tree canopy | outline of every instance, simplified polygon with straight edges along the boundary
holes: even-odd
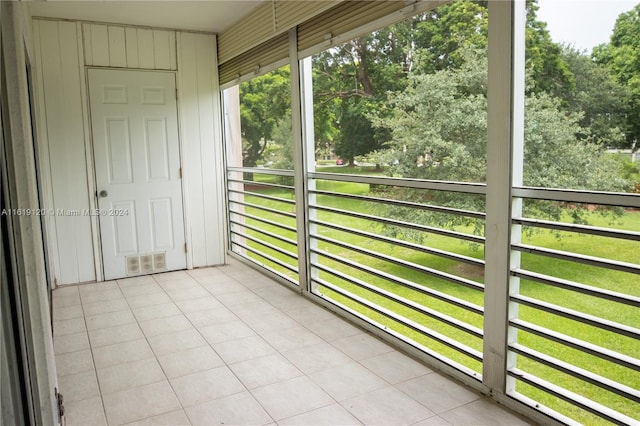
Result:
[[[365,158],[388,167],[391,173],[418,178],[484,181],[486,166],[486,59],[488,16],[487,1],[461,0],[445,4],[424,13],[319,53],[313,59],[314,128],[317,153],[332,152],[352,164],[356,158]],[[640,128],[640,5],[619,18],[609,44],[598,47],[592,56],[553,42],[544,22],[537,20],[537,0],[527,0],[526,45],[526,116],[525,177],[527,185],[610,190],[624,190],[624,185],[614,174],[618,167],[601,154],[604,147],[636,147]],[[245,166],[255,166],[273,144],[279,145],[279,166],[290,165],[291,148],[285,145],[286,129],[290,129],[290,79],[288,66],[241,84],[241,110]]]
[[[243,166],[248,167],[255,167],[265,151],[269,140],[271,140],[274,129],[280,120],[290,114],[291,108],[290,85],[290,76],[289,67],[286,66],[240,84],[240,95],[241,101],[240,105],[241,127],[243,142]]]
[[[476,52],[469,52],[466,60],[460,68],[443,70],[430,74],[411,74],[406,90],[391,93],[389,97],[392,113],[386,116],[371,115],[376,125],[390,130],[392,137],[387,150],[378,153],[389,166],[388,170],[391,175],[413,178],[475,182],[484,182],[486,173],[486,113],[487,107],[486,86],[486,59]],[[601,147],[589,138],[578,139],[576,135],[589,135],[589,129],[581,127],[581,115],[563,110],[560,100],[545,92],[528,94],[525,101],[525,141],[524,184],[530,186],[602,190],[625,190],[624,182],[618,178],[617,166],[605,156]]]
[[[624,129],[627,147],[637,150],[640,146],[640,3],[630,11],[619,16],[614,27],[609,43],[595,47],[593,57],[597,63],[605,66],[620,84],[627,88],[628,92],[626,99],[626,119]]]

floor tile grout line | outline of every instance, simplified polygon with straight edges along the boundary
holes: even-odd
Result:
[[[244,390],[249,393],[252,397],[263,409],[272,420],[275,421],[262,405],[255,397],[242,381],[238,378],[234,371],[230,368],[228,363],[220,355],[204,336],[187,315],[166,290],[159,281],[155,280],[154,275],[152,277],[177,307],[182,314],[193,327],[195,330],[203,339],[207,344],[222,361],[225,366],[242,386]],[[177,396],[176,392],[162,365],[157,358],[157,356],[152,348],[152,351],[170,386],[183,411],[184,411],[191,424],[191,420],[186,409],[191,407],[185,407]],[[228,309],[228,307],[199,282],[198,282],[196,278],[192,277],[187,273],[193,280],[216,300]],[[239,392],[204,402],[210,402],[214,400],[237,394],[243,391]],[[143,333],[147,342],[151,346],[148,341],[148,337]],[[244,323],[240,317],[238,319]]]
[[[151,346],[150,341],[149,343],[148,338],[140,326],[140,322],[134,314],[134,318],[136,319],[136,323],[140,329],[144,339],[149,347],[153,356],[161,370],[164,376],[164,378],[167,382],[175,399],[178,403],[184,412],[184,407],[181,402],[176,393],[168,377]],[[149,418],[168,413],[176,410],[171,410],[155,414],[151,416],[141,419],[137,419],[127,423],[144,420]],[[127,298],[125,296],[125,301],[129,307],[130,310],[133,310]],[[151,279],[157,282],[153,276],[154,275],[150,275]],[[118,286],[122,292],[122,289],[119,282],[117,283]],[[137,386],[137,387],[146,386],[146,385]],[[159,383],[158,381],[153,383]],[[104,405],[104,398],[103,403]],[[186,410],[185,413],[186,416]]]
[[[243,390],[209,400],[200,404],[203,404],[220,399],[241,393],[246,392],[253,398],[275,424],[277,424],[289,418],[304,414],[329,406],[335,403],[344,409],[360,423],[365,423],[357,415],[349,411],[343,403],[351,398],[344,399],[343,401],[338,401],[332,396],[326,392],[320,384],[315,382],[307,373],[298,369],[296,365],[293,366],[300,371],[301,375],[293,378],[280,381],[269,384],[252,389],[248,389],[231,368],[231,365],[214,349],[213,344],[206,339],[200,330],[193,322],[184,309],[177,302],[173,297],[157,279],[152,274],[151,279],[155,284],[159,286],[162,291],[177,308],[179,312],[183,315],[199,336],[203,339],[207,346],[211,348],[220,358],[223,364],[240,383]],[[321,407],[317,407],[295,415],[275,421],[272,416],[255,396],[253,391],[268,386],[288,380],[296,379],[302,377],[304,377],[328,395],[333,402],[325,404]],[[416,399],[409,393],[399,387],[402,384],[415,379],[433,374],[438,372],[433,370],[419,376],[406,379],[397,383],[393,383],[381,375],[379,375],[373,370],[368,367],[364,363],[365,361],[380,355],[396,351],[414,360],[414,358],[406,354],[397,348],[390,346],[390,351],[382,354],[378,354],[359,359],[353,357],[338,347],[334,345],[335,340],[341,340],[336,338],[332,341],[327,340],[315,332],[311,329],[307,327],[308,322],[304,322],[300,320],[288,315],[286,305],[278,306],[270,301],[270,299],[262,296],[255,290],[263,290],[262,293],[265,293],[263,289],[270,287],[268,286],[253,288],[248,288],[239,280],[226,274],[225,276],[255,295],[260,301],[264,302],[276,310],[275,311],[288,317],[305,330],[319,338],[321,342],[331,345],[331,347],[342,353],[352,362],[356,363],[367,371],[380,379],[385,383],[385,387],[387,386],[400,392],[405,396],[435,414],[422,420],[418,420],[418,422],[435,417],[439,417],[444,414],[448,413],[477,402],[486,399],[483,395],[479,394],[464,386],[464,388],[472,391],[477,396],[473,400],[462,403],[439,413],[437,413]],[[88,316],[85,311],[85,305],[89,305],[94,302],[85,303],[80,293],[79,285],[75,285],[76,289],[69,297],[73,298],[76,293],[81,304],[77,305],[59,307],[59,309],[75,306],[79,306],[82,313],[82,320],[84,324],[84,331],[78,333],[85,333],[88,342],[93,366],[93,370],[87,370],[93,372],[98,387],[98,391],[102,406],[102,412],[105,422],[108,422],[104,400],[103,390],[97,372],[98,370],[95,361],[94,347],[89,336],[89,332],[87,320]],[[197,279],[206,277],[206,275],[201,277],[193,277],[186,270],[186,275],[195,282],[213,297],[212,304],[214,300],[220,303],[225,309],[229,309],[239,321],[250,329],[279,355],[284,356],[283,352],[278,349],[263,337],[264,332],[259,332],[256,328],[252,327],[243,317],[240,317],[233,311],[204,285]],[[173,395],[190,423],[193,423],[187,412],[186,408],[192,407],[185,407],[177,396],[176,391],[159,361],[158,356],[152,348],[151,350],[153,357],[159,365],[164,377],[162,381],[167,381],[170,386]],[[135,314],[132,306],[129,302],[129,297],[124,296],[125,302],[133,316],[135,323],[142,332],[143,338],[151,348],[149,339],[140,326],[141,321]],[[387,343],[366,330],[351,323],[334,314],[334,318],[339,318],[356,327],[360,332],[352,336],[346,336],[343,338],[358,336],[361,334],[367,335],[387,345]],[[299,295],[293,290],[291,295],[298,295],[304,302],[319,306],[303,296]],[[113,280],[121,296],[124,293],[123,288],[117,280]],[[143,420],[168,413],[176,410],[171,410],[161,413],[155,414],[144,419],[134,420],[135,421]],[[384,388],[383,387],[369,391],[357,397],[366,395]],[[451,380],[441,373],[437,373],[446,380]],[[164,284],[171,282],[173,280],[167,280]],[[505,409],[497,404],[498,408]],[[93,291],[87,294],[93,294]],[[98,285],[101,283],[93,283]],[[258,359],[259,357],[250,359]],[[67,297],[66,295],[60,297]],[[147,384],[139,386],[146,386]],[[507,412],[511,413],[508,409]]]
[[[215,349],[212,345],[195,325],[183,310],[180,306],[176,305],[183,314],[191,324],[197,332],[204,340],[207,344],[222,361],[224,365],[242,386],[247,393],[256,401],[273,422],[275,422],[275,420],[267,410],[240,379],[227,362]],[[207,289],[198,282],[199,285],[203,288],[216,300],[220,303],[227,309],[229,308]],[[188,418],[191,422],[191,420],[184,406],[183,408]],[[249,327],[242,319],[238,317],[238,320],[242,322]],[[213,400],[220,399],[230,395],[226,395],[220,398],[216,398]],[[204,403],[214,401],[211,400]],[[235,313],[233,314],[237,317]]]
[[[162,283],[158,282],[153,275],[151,277],[160,287],[163,291],[172,301],[177,307],[180,311],[191,324],[199,335],[200,335],[209,346],[220,358],[228,369],[234,376],[242,385],[243,387],[252,397],[275,422],[275,420],[271,416],[266,409],[255,397],[251,389],[248,389],[236,374],[230,367],[231,364],[229,364],[222,358],[208,341],[201,333],[199,329],[193,324],[181,307],[177,304],[175,299],[171,295],[167,293],[166,289],[162,285]],[[254,291],[255,289],[248,288],[235,278],[234,277],[230,277],[236,282],[241,285],[261,300],[265,302],[271,306],[279,312],[285,315],[304,327],[306,329],[306,327],[294,318],[289,317],[280,307],[274,305]],[[241,322],[248,327],[278,354],[286,359],[287,359],[280,351],[263,338],[261,337],[261,333],[256,330],[242,318],[238,317]],[[153,355],[164,374],[166,379],[171,387],[174,395],[180,404],[181,408],[186,412],[185,408],[175,392],[175,390],[162,366],[159,361],[157,354],[152,350]],[[230,307],[220,300],[206,288],[198,282],[198,285],[203,288],[215,299],[228,309]],[[321,389],[323,388],[317,383],[310,378],[307,374],[300,370],[294,365],[294,366],[302,375],[297,377],[305,377]],[[133,311],[133,307],[129,303],[128,298],[123,294],[125,300],[130,311]],[[143,331],[142,333],[147,343],[151,347],[150,343],[146,334]],[[132,313],[136,321],[137,324],[141,329],[140,322],[133,312]],[[102,397],[102,392],[100,388],[101,397],[103,404],[103,410],[105,410],[105,419],[106,417],[106,409],[104,409],[104,401]],[[97,379],[97,368],[95,365],[95,359],[94,361],[94,373]],[[116,279],[116,284],[121,293],[123,293],[120,285]],[[334,402],[339,404],[339,402],[329,395],[329,396]],[[330,342],[326,342],[322,337],[318,336],[321,340],[325,342],[330,344]],[[347,354],[346,354],[352,361],[356,361]],[[310,332],[315,335],[315,333],[311,330],[307,329]],[[92,351],[92,357],[93,355],[93,348],[91,345]],[[197,282],[197,278],[193,280]],[[291,292],[294,294],[296,292]],[[338,348],[335,349],[339,350]]]
[[[328,344],[348,357],[352,361],[364,368],[368,372],[380,379],[388,386],[390,386],[399,391],[402,391],[395,386],[395,385],[373,371],[366,366],[361,361],[372,358],[379,355],[374,355],[370,357],[359,360],[353,358],[350,355],[334,345],[332,341],[328,341],[317,334],[312,330],[307,327],[305,323],[302,323],[298,320],[288,315],[287,312],[278,306],[275,305],[255,292],[254,289],[248,289],[251,291],[263,300],[285,315],[293,320],[314,335],[318,337],[324,342]],[[351,336],[345,336],[350,337],[356,336],[359,334],[369,335],[378,341],[382,343],[387,344],[379,339],[371,333],[365,329],[357,326],[357,324],[353,324],[362,332]],[[342,405],[342,401],[335,400],[331,395],[327,393],[334,401],[349,413],[361,423],[364,424],[362,420],[353,413],[350,412],[346,407]],[[317,304],[292,290],[285,286],[289,290],[291,290],[292,294],[302,298],[306,302],[318,306],[323,309],[327,309]],[[404,395],[421,406],[430,411],[434,412],[427,407],[426,407],[410,395],[403,392]],[[306,373],[302,372],[302,374],[310,380],[326,393],[326,391],[321,385],[316,382]],[[379,388],[361,395],[363,395],[383,389]],[[281,356],[285,356],[281,352],[274,348]],[[333,368],[335,367],[327,367],[327,369]],[[395,350],[395,347],[390,349]]]
[[[301,375],[288,380],[296,379],[300,377],[304,377],[316,386],[332,400],[333,402],[327,404],[321,407],[317,407],[313,409],[289,417],[293,417],[311,412],[318,409],[335,404],[342,406],[337,400],[323,389],[321,385],[314,381],[308,374],[301,370],[286,357],[281,351],[276,348],[264,338],[262,338],[261,333],[254,329],[251,325],[247,323],[241,318],[239,319],[250,328],[270,346],[273,348],[276,353],[282,357],[301,373]],[[294,318],[290,317],[283,309],[271,303],[271,302],[255,292],[256,289],[246,288],[251,292],[259,298],[274,308],[279,312],[283,314],[297,323],[312,334],[317,336],[320,340],[326,343],[331,344],[308,328],[303,324]],[[269,386],[276,383],[269,384],[252,389],[248,389],[248,390],[256,401],[261,405],[267,414],[271,417],[271,416],[266,409],[255,396],[253,392],[255,390]],[[295,293],[297,292],[292,291],[292,294],[296,295],[302,298],[308,303],[313,303],[312,301],[304,299],[302,295]],[[286,419],[285,417],[284,419],[274,420],[274,422],[278,422]],[[225,305],[224,302],[220,302],[226,307],[229,309],[229,306]],[[352,361],[357,361],[346,354]],[[239,283],[244,286],[242,283],[237,280],[235,280]],[[371,372],[373,374],[378,377],[375,373]],[[356,419],[361,423],[360,419]],[[334,348],[338,350],[338,348]],[[345,410],[347,409],[343,407]]]
[[[89,331],[87,325],[85,310],[85,307],[79,294],[81,301],[81,308],[83,312],[83,319],[85,323],[85,328],[87,335],[87,339],[89,343],[89,348],[91,355],[94,376],[97,384],[101,404],[105,423],[105,426],[109,424],[105,407],[102,389],[99,378],[98,377],[96,364],[95,359],[94,349],[89,335]]]
[[[275,384],[273,383],[262,386],[252,389],[248,389],[236,374],[229,366],[234,364],[229,364],[221,357],[222,360],[232,373],[246,389],[258,403],[273,420],[277,422],[275,419],[273,419],[266,409],[254,395],[253,390],[259,389],[268,386]],[[256,289],[252,289],[245,286],[239,281],[232,277],[234,280],[244,287],[249,291],[266,303],[271,306],[279,312],[290,318],[302,326],[306,329],[306,327],[293,318],[289,316],[279,307],[274,305],[254,291]],[[284,355],[284,354],[262,337],[260,332],[253,327],[244,320],[242,318],[238,317],[240,321],[248,327],[259,337],[268,345],[279,355],[284,358],[287,362],[292,363]],[[307,374],[296,366],[292,364],[294,368],[299,371],[301,375],[294,378],[304,377],[311,381],[315,385],[331,398],[333,402],[331,404],[327,404],[327,406],[335,403],[339,405],[339,401],[335,400],[330,394],[326,393],[326,391]],[[212,294],[209,290],[205,288],[212,296],[222,304],[225,308],[230,309],[230,307],[223,302],[216,298],[216,296]],[[330,344],[331,343],[327,342],[319,336],[318,337],[323,341]],[[307,329],[310,333],[315,334],[312,330]],[[323,407],[319,407],[312,410],[307,411],[307,412],[312,411]],[[298,415],[307,413],[306,412],[302,413],[299,413]],[[349,356],[353,361],[357,361],[352,358]],[[379,377],[375,373],[371,372],[373,374]],[[296,294],[296,293],[292,291],[292,294]],[[312,303],[311,301],[307,301],[308,303]],[[250,360],[257,359],[258,358],[253,358]],[[213,347],[211,348],[215,351]],[[339,350],[338,348],[335,349]]]

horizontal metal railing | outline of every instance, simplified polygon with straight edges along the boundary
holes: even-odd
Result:
[[[556,230],[569,232],[573,232],[586,235],[592,235],[636,241],[640,241],[640,232],[637,232],[625,230],[612,230],[608,228],[597,227],[584,225],[563,223],[537,219],[523,218],[513,218],[512,223],[538,228]]]
[[[361,271],[373,276],[383,279],[389,282],[403,287],[416,292],[444,302],[456,307],[481,316],[484,312],[483,307],[478,305],[433,289],[421,285],[409,280],[401,278],[391,274],[360,263],[352,262],[344,257],[333,255],[327,252],[312,248],[311,252],[318,255]]]
[[[231,250],[266,269],[272,273],[297,285],[298,264],[297,241],[286,236],[297,234],[296,226],[289,226],[286,222],[295,223],[296,214],[281,210],[278,206],[290,208],[296,204],[294,200],[262,191],[288,192],[293,194],[294,187],[271,181],[239,179],[237,175],[252,174],[256,176],[264,175],[272,178],[293,176],[293,171],[283,170],[255,168],[227,167],[228,220]],[[270,206],[259,204],[270,202]]]
[[[348,228],[334,223],[324,222],[314,219],[309,219],[310,223],[358,236],[390,244],[396,246],[410,249],[419,252],[473,265],[484,267],[485,262],[480,259],[441,250],[423,245],[381,235],[352,228]]]
[[[429,226],[406,222],[399,220],[385,218],[377,216],[329,207],[316,205],[314,205],[309,208],[319,211],[341,215],[344,215],[360,219],[376,222],[387,225],[391,225],[400,227],[409,228],[418,231],[465,240],[476,243],[484,243],[484,237],[453,231],[446,230],[439,228]]]
[[[227,180],[229,183],[246,185],[270,188],[275,188],[288,190],[293,191],[293,187],[287,185],[272,183],[264,182],[239,179],[228,178]]]
[[[610,392],[615,393],[636,402],[640,402],[640,390],[632,388],[588,371],[543,353],[531,349],[519,344],[511,344],[509,347],[511,351],[518,354],[550,367],[556,370],[579,379],[583,381],[597,386]]]
[[[249,191],[242,191],[233,189],[229,189],[228,192],[237,194],[246,195],[262,199],[284,203],[292,205],[296,205],[294,200],[286,199],[280,197],[276,197],[263,194],[257,192]]]
[[[230,200],[230,203],[259,210],[266,212],[291,218],[291,219],[295,219],[296,217],[294,213],[283,212],[283,211],[277,209],[266,207],[256,204],[243,201],[235,200]]]
[[[636,307],[640,307],[640,297],[633,296],[596,287],[582,284],[529,271],[523,270],[518,268],[511,271],[511,275],[520,278],[548,285],[573,291],[577,293],[588,295]]]
[[[450,214],[454,215],[480,219],[485,219],[486,213],[467,210],[419,203],[376,197],[365,196],[353,194],[349,194],[331,191],[317,190],[310,190],[308,193],[330,197],[339,197],[357,200],[367,202],[372,202],[380,204],[388,204],[397,207],[404,207],[419,210],[423,210],[446,214]]]
[[[561,381],[548,373],[537,373],[517,364],[506,371],[509,376],[555,398],[562,400],[604,420],[618,424],[639,424],[640,416],[633,418],[627,415],[640,401],[639,387],[619,382],[626,379],[639,384],[640,360],[623,352],[629,351],[616,343],[623,339],[640,340],[640,328],[602,317],[603,309],[592,311],[591,305],[578,304],[578,309],[562,306],[582,294],[609,304],[611,313],[616,313],[620,309],[637,309],[640,305],[640,297],[623,292],[626,287],[612,287],[614,282],[600,283],[596,286],[555,276],[553,270],[542,273],[517,265],[511,268],[510,275],[525,281],[562,290],[566,296],[551,303],[516,291],[508,297],[511,303],[527,307],[548,316],[547,322],[555,322],[550,318],[565,318],[596,331],[578,338],[570,327],[560,332],[522,318],[511,318],[509,327],[537,337],[536,343],[528,339],[509,343],[508,350],[518,357],[554,370],[571,378]],[[512,196],[524,198],[525,203],[530,200],[575,204],[596,205],[630,208],[640,208],[640,196],[628,194],[522,187],[512,189]],[[569,249],[557,250],[530,243],[513,243],[510,249],[535,257],[561,260],[567,264],[583,265],[614,272],[613,277],[637,277],[640,284],[640,262],[631,262],[578,253]],[[599,244],[609,244],[618,241],[629,243],[640,242],[640,232],[633,229],[617,229],[533,218],[515,217],[511,224],[537,229],[543,229],[608,239],[599,240]],[[594,400],[574,391],[588,385],[618,398],[615,405]],[[582,356],[581,362],[585,368],[580,368],[562,351],[551,351],[539,342],[546,341],[562,345],[574,351],[571,356]],[[515,390],[511,395],[526,402],[531,396],[527,391],[523,394]],[[591,371],[593,360],[599,360],[598,373]],[[615,376],[606,377],[614,373],[607,366],[615,366]],[[622,255],[626,253],[612,252],[606,256]],[[603,399],[603,394],[593,394]],[[574,381],[569,387],[567,380]],[[636,252],[640,254],[640,244]]]
[[[469,346],[470,338],[481,342],[484,334],[480,326],[484,310],[482,306],[439,290],[429,283],[450,283],[482,294],[484,287],[483,283],[429,266],[430,257],[421,262],[406,258],[400,253],[393,255],[379,247],[402,248],[408,253],[421,254],[450,261],[452,265],[464,264],[483,269],[485,260],[409,240],[405,237],[391,237],[380,230],[387,227],[444,237],[463,243],[484,245],[484,236],[388,216],[383,210],[372,213],[376,206],[392,209],[431,213],[456,220],[484,221],[486,213],[431,203],[422,203],[378,196],[355,194],[323,189],[321,185],[329,185],[336,182],[347,182],[391,188],[399,187],[419,191],[446,191],[467,194],[472,197],[484,197],[485,185],[464,183],[325,173],[310,173],[309,177],[314,183],[309,191],[310,227],[312,282],[320,288],[317,294],[372,323],[377,323],[367,312],[374,312],[391,321],[377,326],[477,379],[481,377],[480,371],[460,363],[455,353],[471,361],[482,363],[482,351]],[[450,352],[433,353],[425,339],[445,346]],[[428,281],[422,284],[400,275],[416,272]],[[404,327],[418,333],[411,338],[397,333],[398,327]],[[338,248],[356,256],[345,256],[332,253],[332,248]],[[355,304],[347,307],[333,293]],[[411,314],[400,315],[398,307],[406,307]],[[374,241],[381,243],[380,247],[364,245]],[[332,203],[342,199],[343,209]],[[476,325],[467,322],[475,316]],[[327,296],[322,289],[330,290]],[[378,194],[385,194],[382,187]],[[444,303],[439,305],[428,300]],[[451,308],[443,311],[444,305]]]
[[[313,293],[426,353],[481,381],[481,374],[460,358],[482,363],[484,355],[469,342],[483,339],[485,332],[480,326],[485,308],[474,298],[466,299],[458,295],[483,294],[484,282],[432,267],[428,262],[433,258],[484,269],[484,260],[404,238],[403,231],[436,236],[484,246],[485,236],[465,232],[469,227],[441,227],[428,223],[385,216],[384,209],[374,210],[375,206],[403,209],[402,213],[423,212],[457,223],[481,225],[474,230],[481,230],[486,213],[439,204],[426,197],[424,203],[386,198],[384,190],[376,193],[355,194],[325,189],[322,184],[334,182],[352,183],[434,192],[441,191],[484,198],[488,189],[485,184],[423,180],[316,172],[308,173],[309,216],[306,220],[309,246],[307,256]],[[634,424],[639,420],[579,393],[576,389],[527,366],[537,365],[635,404],[640,403],[640,392],[637,387],[608,376],[607,372],[591,372],[587,361],[577,366],[560,351],[552,352],[539,342],[548,342],[599,361],[636,374],[640,369],[640,360],[600,339],[607,334],[640,341],[640,329],[614,317],[608,319],[573,305],[563,306],[565,300],[545,301],[526,292],[533,284],[567,292],[566,302],[583,295],[632,309],[640,307],[640,297],[617,288],[556,276],[554,271],[539,272],[519,261],[509,271],[510,276],[521,284],[506,297],[512,306],[520,306],[524,316],[517,315],[504,325],[528,338],[507,343],[507,350],[517,362],[505,372],[510,378],[608,421],[621,424]],[[297,273],[297,268],[286,261],[304,261],[286,247],[297,248],[296,227],[288,225],[297,218],[289,209],[300,201],[282,195],[284,190],[293,195],[294,188],[275,179],[270,182],[252,181],[237,177],[238,172],[291,177],[294,172],[271,169],[229,167],[229,214],[231,245],[246,251],[246,256],[292,282],[291,273]],[[640,196],[629,194],[524,187],[512,188],[512,197],[534,202],[545,201],[562,205],[593,204],[607,206],[640,208]],[[640,275],[640,264],[577,252],[569,248],[560,250],[520,241],[511,244],[509,249],[528,258],[553,259],[622,274]],[[570,223],[529,217],[513,217],[514,230],[536,229],[640,243],[640,231]],[[547,318],[562,318],[598,331],[594,341],[569,329],[558,331],[532,321],[526,315],[534,311]],[[516,386],[508,395],[562,421],[568,419],[553,404],[546,406],[536,401],[537,397]],[[403,249],[397,255],[368,244],[375,241],[386,247]],[[434,257],[424,261],[405,257],[405,253],[418,253]],[[387,226],[402,231],[392,236],[379,230]],[[450,283],[444,291],[430,282]],[[474,290],[466,293],[447,293],[456,288]],[[437,351],[417,336],[440,345]],[[422,282],[410,274],[416,272],[426,280]]]
[[[511,295],[509,300],[515,302],[559,316],[573,320],[608,331],[627,336],[636,339],[640,339],[640,329],[628,326],[587,314],[574,310],[565,308],[561,306],[521,295]]]
[[[539,326],[520,319],[511,319],[509,325],[516,328],[549,340],[597,357],[630,369],[636,370],[640,370],[640,360],[617,352],[592,343],[581,340],[556,331],[550,330],[544,327]]]
[[[293,177],[294,175],[294,171],[285,169],[274,169],[258,167],[241,167],[227,166],[227,170],[228,174],[235,172],[236,173],[247,173],[263,175],[271,175]]]
[[[236,210],[230,210],[230,213],[236,215],[249,219],[256,221],[272,226],[279,228],[283,230],[295,233],[297,228],[281,224],[283,223],[273,221],[254,215],[240,212]]]
[[[508,371],[508,375],[516,379],[556,397],[615,424],[636,425],[637,421],[630,417],[620,413],[610,408],[568,390],[562,387],[549,382],[519,369],[515,368]]]
[[[244,223],[238,221],[230,218],[230,223],[234,225],[242,227],[262,234],[269,237],[283,242],[294,246],[297,245],[297,242],[288,238],[282,236],[278,234],[273,233],[261,228]],[[292,230],[295,232],[295,229]],[[249,216],[244,216],[247,217]]]
[[[353,252],[361,253],[370,257],[375,258],[426,274],[452,283],[457,284],[482,292],[484,289],[484,285],[474,281],[428,267],[370,250],[366,249],[344,242],[317,234],[311,234],[311,237],[318,241],[324,242],[347,249]]]
[[[403,178],[370,176],[321,172],[312,172],[308,174],[308,178],[318,180],[323,180],[347,182],[380,185],[395,187],[401,187],[432,190],[450,192],[485,195],[486,193],[486,184],[480,183],[459,182],[430,180]]]
[[[533,246],[526,244],[512,244],[512,249],[518,251],[530,253],[542,256],[575,262],[586,265],[594,266],[631,273],[640,273],[640,265],[599,258],[598,257],[583,255],[557,250]]]
[[[418,332],[425,336],[477,361],[482,362],[482,353],[441,333],[432,330],[417,322],[398,314],[392,310],[383,307],[365,298],[348,291],[343,288],[328,281],[318,278],[312,280],[317,284],[321,285],[386,317]]]
[[[513,187],[511,193],[512,197],[535,200],[555,201],[569,203],[576,203],[596,205],[615,206],[619,206],[635,208],[640,208],[640,198],[637,194],[625,193],[616,193],[599,191],[579,190],[573,190],[546,188],[529,187]]]

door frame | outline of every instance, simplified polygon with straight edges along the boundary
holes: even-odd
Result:
[[[182,229],[187,250],[185,254],[186,264],[186,269],[192,269],[191,246],[189,235],[189,226],[186,194],[187,194],[185,166],[184,142],[181,136],[180,119],[179,89],[178,85],[179,79],[177,70],[164,70],[133,68],[120,68],[96,66],[83,66],[84,74],[82,88],[83,110],[86,118],[84,122],[85,128],[85,147],[88,175],[89,203],[89,208],[95,211],[98,207],[98,198],[95,162],[95,152],[89,94],[89,69],[96,69],[118,71],[131,71],[165,73],[172,74],[174,78],[176,90],[176,119],[178,143],[179,163],[182,171],[181,192],[183,223]],[[104,282],[105,278],[100,225],[98,216],[91,216],[92,234],[96,274],[96,282]]]

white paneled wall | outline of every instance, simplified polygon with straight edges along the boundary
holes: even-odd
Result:
[[[130,68],[166,70],[176,70],[176,36],[175,31],[128,27],[114,25],[94,24],[84,23],[82,27],[84,46],[85,65]]]
[[[94,168],[88,112],[85,66],[97,66],[114,68],[176,70],[179,94],[178,103],[186,230],[189,268],[222,264],[225,260],[223,168],[216,48],[215,35],[89,23],[35,19],[33,23],[36,43],[39,107],[43,120],[39,123],[41,136],[40,153],[46,207],[59,212],[51,218],[47,218],[48,252],[58,284],[71,284],[102,279],[98,224],[94,216],[66,216],[61,210],[78,212],[95,208]]]
[[[178,98],[183,159],[185,170],[185,179],[187,206],[188,239],[191,247],[191,259],[194,267],[219,264],[224,263],[225,246],[224,241],[224,206],[221,128],[215,36],[206,34],[178,33]]]
[[[88,184],[91,175],[87,170],[85,143],[85,115],[83,109],[83,94],[84,74],[82,70],[82,52],[78,31],[78,24],[72,22],[35,20],[34,26],[39,82],[42,117],[46,120],[46,127],[40,129],[40,153],[41,163],[42,179],[50,179],[50,192],[45,198],[46,208],[51,209],[55,229],[47,229],[50,252],[50,261],[55,263],[56,280],[59,285],[96,280],[95,262],[91,218],[85,215],[71,213],[85,211],[90,208]]]

